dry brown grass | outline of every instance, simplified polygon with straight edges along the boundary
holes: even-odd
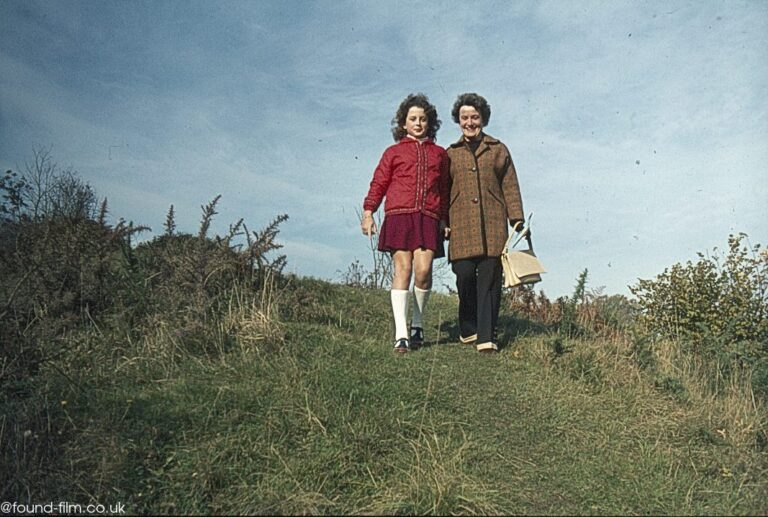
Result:
[[[752,387],[750,370],[736,367],[730,368],[727,377],[722,375],[721,370],[704,361],[700,358],[684,351],[680,343],[666,339],[653,348],[660,373],[680,379],[685,387],[692,406],[698,408],[702,419],[707,422],[712,430],[725,441],[736,446],[754,446],[756,440],[760,434],[764,441],[768,436],[768,413],[764,404],[757,400]]]
[[[257,296],[242,287],[235,287],[232,291],[225,312],[219,323],[219,331],[224,336],[231,336],[240,347],[257,351],[264,349],[276,349],[284,340],[284,329],[278,318],[278,311],[275,290],[274,275],[268,274],[262,284],[261,291]]]
[[[637,392],[665,392],[685,408],[686,417],[703,423],[713,436],[736,447],[754,447],[758,441],[768,442],[768,410],[753,392],[750,370],[733,367],[725,378],[719,369],[686,351],[681,344],[671,340],[662,341],[653,347],[654,366],[650,371],[637,363],[632,339],[624,334],[610,338],[566,339],[566,353],[559,356],[553,354],[550,342],[544,337],[527,341],[527,347],[520,351],[553,371],[569,373],[571,377],[585,381],[594,388],[601,390],[627,389]],[[673,390],[658,380],[671,378]]]

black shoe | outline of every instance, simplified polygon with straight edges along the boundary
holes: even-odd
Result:
[[[410,332],[410,345],[413,350],[423,345],[424,340],[423,333],[423,329],[420,327],[411,327]]]
[[[396,340],[394,344],[394,351],[400,353],[406,353],[410,351],[410,344],[408,339],[404,338],[399,338],[401,339]]]

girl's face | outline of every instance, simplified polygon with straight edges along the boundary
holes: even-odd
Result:
[[[480,134],[483,127],[483,123],[481,115],[473,106],[460,106],[459,113],[459,124],[465,139],[471,140],[477,138]]]
[[[428,126],[428,120],[423,108],[413,106],[410,107],[406,116],[404,128],[409,136],[419,139],[426,137]]]

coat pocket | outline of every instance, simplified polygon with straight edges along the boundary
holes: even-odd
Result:
[[[506,212],[506,204],[503,198],[489,188],[488,187],[487,192],[490,194],[491,198],[501,205],[504,209]]]
[[[450,200],[449,207],[452,207],[460,195],[460,192],[456,192],[455,194],[452,193],[451,197],[450,195]]]

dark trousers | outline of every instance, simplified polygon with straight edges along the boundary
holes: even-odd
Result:
[[[461,336],[467,337],[477,333],[477,343],[485,343],[497,339],[495,335],[501,301],[502,281],[502,269],[500,259],[496,257],[478,257],[453,261],[452,268],[456,275],[459,300],[459,328]]]

